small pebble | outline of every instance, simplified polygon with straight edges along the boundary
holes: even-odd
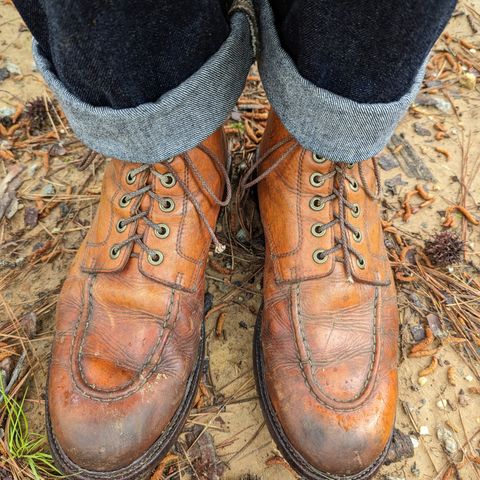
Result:
[[[414,436],[410,436],[411,441],[414,449],[418,448],[419,446],[419,440]]]
[[[8,78],[10,77],[10,73],[7,68],[0,68],[0,82],[2,82]]]
[[[448,407],[448,401],[446,399],[442,399],[438,401],[437,400],[436,405],[439,409],[444,410]]]
[[[460,78],[460,84],[464,87],[469,90],[474,90],[476,86],[476,81],[477,81],[476,77],[473,73],[469,72],[463,74]]]
[[[458,445],[455,439],[453,433],[449,429],[442,427],[438,427],[436,432],[438,440],[442,442],[446,452],[453,455],[458,451]]]
[[[417,122],[416,121],[413,125],[415,133],[416,133],[421,136],[431,136],[432,134],[432,132],[428,129],[423,126]]]
[[[0,108],[0,118],[6,117],[10,117],[11,116],[15,113],[15,109],[8,107],[2,107],[4,108]]]
[[[469,375],[467,375],[464,377],[466,381],[471,382],[474,380],[473,376]]]
[[[237,240],[243,243],[244,242],[246,242],[248,238],[248,233],[242,228],[240,228],[236,235]]]
[[[415,461],[410,470],[413,475],[417,477],[419,477],[421,472],[420,473],[420,469],[417,466],[416,462]]]
[[[44,186],[41,192],[41,195],[45,197],[49,197],[54,196],[56,192],[55,188],[52,184],[48,184]]]
[[[377,157],[377,162],[378,164],[383,170],[388,171],[399,166],[399,164],[397,160],[392,155],[388,154],[383,154]]]
[[[430,434],[428,426],[423,425],[422,427],[421,425],[419,431],[420,435],[425,436]]]
[[[458,404],[463,407],[468,406],[470,402],[470,397],[464,394],[466,393],[462,390],[460,390],[458,397]]]
[[[436,108],[444,113],[449,113],[447,114],[454,113],[450,102],[439,96],[428,94],[419,94],[415,100],[415,104],[422,106],[431,106]]]
[[[5,62],[5,67],[11,75],[23,75],[19,66],[11,62],[7,62],[6,64]]]
[[[428,381],[427,377],[426,377],[423,376],[418,378],[418,383],[420,386],[424,386]]]

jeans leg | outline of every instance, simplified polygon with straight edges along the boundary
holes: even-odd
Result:
[[[347,0],[343,1],[321,0],[256,0],[260,18],[260,32],[262,47],[259,57],[260,71],[270,101],[285,125],[305,147],[335,161],[354,162],[369,158],[382,149],[399,121],[414,98],[421,84],[427,55],[448,20],[455,5],[455,0],[408,0],[401,2],[394,0]]]
[[[242,90],[253,56],[249,23],[245,14],[238,12],[228,17],[223,0],[115,0],[63,0],[15,0],[16,5],[35,38],[34,55],[39,69],[61,103],[75,133],[90,147],[104,154],[131,161],[154,163],[192,148],[207,137],[222,124]]]
[[[456,4],[456,0],[407,0],[403,1],[349,0],[339,2],[328,0],[270,0],[282,46],[291,57],[302,76],[319,87],[361,103],[385,103],[398,100],[409,90],[429,51],[445,26]]]
[[[15,0],[16,5],[41,48],[52,64],[56,74],[69,90],[85,102],[98,106],[110,106],[114,108],[134,107],[148,101],[153,101],[185,80],[201,67],[220,47],[230,33],[226,13],[222,9],[222,0],[177,0],[173,2],[162,0],[117,0],[111,3],[100,0],[64,0],[61,4],[54,0]]]

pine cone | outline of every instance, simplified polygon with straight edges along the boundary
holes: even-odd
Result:
[[[47,108],[46,109],[44,98],[38,97],[34,99],[29,101],[25,106],[24,115],[29,123],[29,128],[30,132],[37,131],[42,131],[46,129],[49,124],[49,120]]]
[[[458,263],[462,260],[465,246],[464,243],[456,233],[446,230],[433,235],[435,236],[433,238],[425,242],[425,253],[434,265],[441,267],[445,267],[453,264]]]

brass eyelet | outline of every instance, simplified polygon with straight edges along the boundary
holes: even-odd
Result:
[[[328,259],[328,255],[325,255],[325,254],[324,250],[318,249],[313,252],[313,259],[316,263],[321,264],[325,263]]]
[[[155,250],[148,254],[147,259],[150,264],[155,266],[159,265],[163,262],[164,258],[164,257],[163,253],[157,250]]]
[[[109,253],[111,258],[114,259],[118,258],[120,254],[120,248],[115,245],[110,249]]]
[[[161,239],[167,238],[169,236],[170,230],[167,224],[158,224],[154,230],[155,236],[156,236]]]
[[[167,158],[166,161],[165,159],[163,163],[172,163],[175,159],[174,155],[173,157]]]
[[[361,210],[360,206],[359,205],[355,203],[356,204],[353,204],[351,209],[351,213],[354,218],[358,218],[360,216]]]
[[[166,188],[172,188],[176,183],[176,179],[173,174],[169,173],[165,173],[160,177],[160,181],[162,185]]]
[[[353,233],[352,235],[354,240],[355,241],[358,243],[362,241],[363,237],[362,233],[358,230],[354,232]]]
[[[355,165],[355,163],[347,163],[347,167],[348,169],[352,169]]]
[[[366,260],[362,257],[358,258],[357,259],[357,264],[359,268],[363,270],[366,266]]]
[[[313,197],[312,197],[309,203],[310,208],[315,211],[319,211],[323,209],[325,205],[325,203],[322,197],[320,196],[315,196]]]
[[[130,203],[132,199],[131,197],[128,197],[128,195],[124,195],[120,198],[119,203],[120,207],[124,208],[127,207]]]
[[[359,185],[357,181],[355,180],[354,180],[350,182],[349,181],[350,189],[355,192],[359,190]]]
[[[134,170],[131,170],[127,173],[126,178],[126,183],[130,185],[134,183],[136,180],[136,175],[132,174],[132,171]]]
[[[125,224],[123,220],[119,220],[116,225],[116,228],[117,232],[121,233],[125,231],[127,228],[127,224]]]
[[[310,179],[310,184],[315,187],[319,187],[323,185],[325,182],[324,176],[317,172],[315,172],[311,174]]]
[[[313,160],[317,163],[319,164],[323,163],[328,160],[326,158],[319,155],[315,153],[313,153],[312,156]]]
[[[175,208],[175,204],[174,200],[169,197],[166,197],[162,199],[164,200],[159,201],[159,206],[162,211],[167,213],[173,211]]]
[[[311,228],[311,232],[313,236],[317,237],[321,237],[325,235],[326,231],[323,224],[321,223],[314,223]]]

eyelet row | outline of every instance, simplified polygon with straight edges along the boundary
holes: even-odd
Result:
[[[319,195],[315,195],[310,200],[309,205],[312,210],[319,211],[323,209],[326,203],[323,197]],[[311,226],[311,234],[316,237],[321,237],[325,235],[326,231],[324,224],[317,222]],[[310,184],[315,187],[319,187],[323,185],[325,181],[324,176],[317,172],[313,172],[310,176]],[[325,254],[325,250],[320,249],[316,249],[312,255],[314,261],[319,264],[325,263],[328,259],[328,254]],[[354,218],[358,218],[361,213],[361,208],[357,203],[353,203],[350,208],[351,213]],[[362,233],[358,229],[351,233],[354,241],[358,243],[362,241],[363,237]],[[355,192],[359,190],[360,187],[358,182],[354,179],[349,181],[349,186],[351,190]],[[313,152],[312,157],[315,163],[320,164],[328,160]],[[362,257],[358,257],[356,263],[360,269],[364,269],[366,266],[366,260]],[[356,165],[353,163],[348,163],[346,168],[351,169]]]
[[[361,210],[360,206],[356,203],[354,203],[351,209],[351,213],[354,218],[358,218],[361,214]],[[360,230],[356,230],[352,232],[352,237],[355,242],[359,243],[363,240],[363,236]],[[354,179],[349,181],[349,185],[350,189],[354,192],[358,191],[360,187],[357,181]],[[366,261],[363,256],[356,259],[356,263],[359,268],[363,270],[366,266]],[[348,163],[347,168],[351,169],[354,167],[355,163]]]
[[[147,259],[150,264],[155,266],[161,264],[164,259],[164,254],[158,250],[153,250],[147,255]],[[173,199],[169,197],[164,197],[159,203],[159,208],[164,212],[172,212],[175,208],[175,203]],[[172,173],[168,172],[166,174],[162,174],[160,178],[161,184],[166,188],[172,188],[177,182],[175,177]],[[170,233],[170,229],[167,224],[158,224],[154,230],[155,236],[161,239],[164,239],[168,237]],[[119,205],[122,209],[126,207],[131,203],[132,197],[125,193],[119,200]],[[116,245],[111,247],[109,253],[111,258],[115,259],[119,257],[121,249]],[[130,185],[136,181],[136,174],[133,173],[134,170],[130,170],[125,177],[126,183]],[[117,232],[122,233],[127,229],[128,224],[123,220],[119,220],[116,225]],[[175,158],[171,157],[164,162],[171,163]]]

